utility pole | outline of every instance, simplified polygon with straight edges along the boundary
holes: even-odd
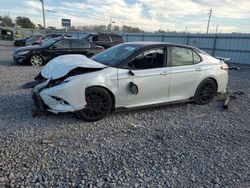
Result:
[[[45,13],[44,4],[44,0],[40,0],[40,1],[42,4],[43,20],[43,24],[45,30],[46,29],[45,18]]]
[[[112,30],[112,16],[110,19],[110,33]]]
[[[115,23],[113,20],[112,16],[110,19],[110,32],[112,32],[112,24]]]
[[[216,35],[218,32],[219,24],[218,26],[217,24],[216,31]]]
[[[212,13],[212,9],[210,9],[208,22],[207,27],[207,35],[209,31],[210,22]]]
[[[187,33],[187,26],[185,26],[185,33]]]

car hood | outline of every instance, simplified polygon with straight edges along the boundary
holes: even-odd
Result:
[[[15,51],[24,51],[29,50],[42,49],[42,46],[38,45],[30,45],[32,46],[27,46],[16,48]]]
[[[78,68],[93,69],[99,70],[108,67],[95,61],[86,57],[87,56],[82,55],[78,55],[74,54],[75,55],[63,55],[55,58],[50,61],[49,62],[49,63],[45,65],[41,72],[42,77],[46,78],[47,79],[53,79],[51,80],[57,79],[63,77],[69,73],[71,71]]]

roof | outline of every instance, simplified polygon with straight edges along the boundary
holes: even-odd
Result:
[[[156,42],[140,41],[138,42],[128,42],[123,44],[127,44],[136,45],[143,47],[157,46],[162,45],[174,46],[186,48],[190,48],[196,51],[202,53],[206,53],[204,52],[200,49],[196,47],[187,45],[179,44],[175,43],[163,42]]]

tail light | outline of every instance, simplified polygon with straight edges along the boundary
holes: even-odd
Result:
[[[226,64],[222,65],[220,68],[223,70],[228,71],[229,69],[228,65]]]

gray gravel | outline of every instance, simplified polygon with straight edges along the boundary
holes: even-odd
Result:
[[[230,87],[232,91],[243,91],[243,95],[234,95],[238,98],[232,101],[228,110],[222,110],[222,101],[216,100],[209,105],[201,106],[189,103],[152,108],[141,110],[116,113],[111,114],[105,119],[95,123],[86,123],[74,118],[72,114],[51,115],[33,118],[30,111],[34,107],[29,90],[23,90],[18,87],[32,79],[41,69],[27,66],[13,66],[11,59],[11,47],[0,46],[0,100],[1,104],[0,113],[0,187],[197,187],[201,188],[206,187],[241,187],[246,188],[250,186],[250,70],[232,71],[230,75]]]

